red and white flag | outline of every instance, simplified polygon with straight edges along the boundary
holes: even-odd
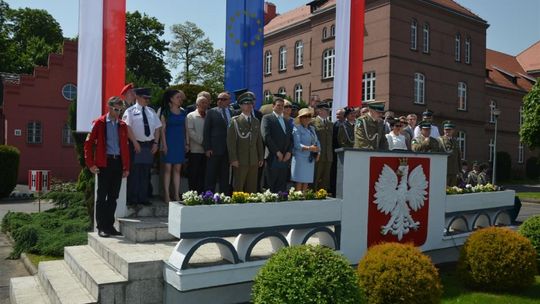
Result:
[[[335,51],[335,69],[332,114],[334,118],[337,110],[348,106],[353,107],[361,106],[362,98],[363,55],[364,43],[364,22],[365,0],[336,0],[336,28]]]
[[[126,0],[79,0],[79,28],[77,84],[78,88],[77,101],[77,132],[90,132],[92,121],[107,111],[106,103],[109,97],[118,95],[125,84],[125,62],[126,46],[125,42],[126,6]]]

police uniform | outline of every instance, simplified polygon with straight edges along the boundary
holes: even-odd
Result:
[[[330,180],[331,168],[333,160],[333,124],[328,117],[324,119],[317,115],[312,121],[312,125],[314,126],[321,148],[319,160],[315,165],[315,169],[314,190],[322,189],[329,190],[330,184]],[[318,104],[316,108],[328,111],[330,106],[325,102]]]
[[[458,182],[457,177],[461,169],[461,155],[458,142],[453,138],[444,135],[438,138],[442,152],[450,153],[447,159],[447,186],[457,186]],[[442,124],[444,129],[454,129],[455,125],[450,121],[446,121]]]
[[[382,120],[375,120],[369,113],[357,118],[354,129],[354,148],[373,150],[388,150],[388,145],[384,130],[384,124]],[[369,108],[378,112],[384,112],[384,102],[374,101],[367,105]]]
[[[442,150],[438,141],[434,138],[429,135],[428,140],[420,133],[417,137],[412,140],[411,145],[413,151],[418,152],[441,152]],[[426,129],[431,129],[431,123],[424,121],[419,124],[419,128]]]
[[[227,132],[227,144],[229,159],[230,162],[239,161],[239,167],[233,167],[233,187],[234,191],[241,191],[249,193],[253,193],[257,192],[257,186],[259,162],[263,162],[264,150],[260,128],[260,123],[258,119],[251,115],[246,115],[243,113],[232,118],[229,124]],[[238,98],[238,104],[252,104],[255,99],[254,94],[250,92],[246,92]]]

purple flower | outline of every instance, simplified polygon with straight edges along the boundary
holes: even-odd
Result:
[[[282,201],[287,201],[288,199],[288,192],[279,191],[278,194],[279,200]]]
[[[219,194],[214,194],[213,196],[213,200],[215,204],[219,204],[221,202],[221,198],[220,198]]]

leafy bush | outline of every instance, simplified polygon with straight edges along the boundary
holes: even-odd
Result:
[[[18,172],[19,167],[20,153],[18,149],[14,147],[5,145],[0,145],[0,198],[9,196],[15,187],[17,182]]]
[[[303,245],[283,248],[269,259],[256,276],[252,292],[252,301],[257,304],[268,303],[303,303],[338,303],[342,304],[349,303],[361,303],[361,296],[357,281],[357,277],[354,271],[350,266],[347,259],[328,248],[317,246]]]
[[[532,245],[535,249],[537,254],[537,267],[540,272],[540,215],[536,215],[538,216],[531,217],[524,222],[522,224],[519,229],[519,233],[529,239]]]
[[[531,179],[536,180],[540,177],[540,160],[536,157],[532,157],[526,160],[526,174],[527,178]]]
[[[510,153],[502,151],[498,151],[496,157],[497,157],[496,166],[496,180],[498,181],[502,181],[511,179],[511,158]]]
[[[536,252],[528,239],[513,231],[505,228],[491,227],[475,231],[468,239],[462,248],[460,258],[458,264],[458,272],[466,284],[478,289],[496,291],[511,291],[527,287],[534,283],[536,270]]]
[[[388,243],[384,243],[370,248],[363,259],[359,262],[358,269],[360,287],[365,293],[369,304],[386,303],[439,303],[442,293],[442,287],[437,270],[433,265],[429,257],[423,254],[415,247],[411,244]]]

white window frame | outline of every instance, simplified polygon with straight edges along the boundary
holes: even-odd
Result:
[[[327,27],[324,27],[322,31],[322,39],[324,40],[328,38],[328,31]]]
[[[29,121],[27,124],[27,137],[26,142],[29,144],[42,144],[43,142],[43,130],[42,123],[39,121]]]
[[[524,117],[523,116],[523,106],[520,106],[519,115],[519,125],[520,129],[523,124]]]
[[[62,88],[62,95],[65,99],[69,101],[73,101],[76,99],[77,95],[77,88],[75,84],[71,83],[66,83]]]
[[[322,78],[325,79],[330,79],[334,77],[335,59],[335,49],[333,48],[328,48],[330,49],[326,49],[323,53],[322,60]]]
[[[520,140],[518,147],[518,163],[521,164],[524,162],[524,146],[522,142]]]
[[[280,87],[278,90],[278,94],[283,95],[287,96],[286,95],[286,91],[285,87]]]
[[[410,27],[410,49],[413,50],[417,50],[417,21],[416,19],[412,19]]]
[[[333,23],[330,28],[330,37],[335,37],[335,26]]]
[[[69,124],[66,123],[63,127],[62,130],[62,144],[65,145],[72,145],[74,144],[74,140],[72,134]]]
[[[363,74],[362,85],[362,93],[363,101],[371,101],[375,100],[376,77],[376,75],[375,71],[371,71]]]
[[[267,101],[269,101],[271,96],[272,96],[271,92],[269,90],[265,90],[264,93],[264,95],[265,101],[269,102]]]
[[[491,100],[490,103],[489,107],[490,109],[489,123],[494,124],[496,119],[495,114],[494,116],[494,111],[497,107],[497,102],[495,100]]]
[[[424,105],[425,103],[425,75],[421,73],[415,73],[414,76],[413,96],[413,100],[415,104],[420,104]]]
[[[303,66],[303,59],[304,45],[302,40],[298,40],[295,44],[295,67],[299,67]]]
[[[457,94],[458,106],[458,110],[465,111],[467,111],[468,88],[466,83],[464,82],[458,82]]]
[[[272,70],[272,52],[269,50],[268,49],[265,53],[265,75],[267,75],[271,74]]]
[[[465,62],[466,64],[470,64],[471,62],[471,40],[470,36],[468,36],[465,41]]]
[[[281,46],[279,50],[279,71],[286,71],[287,67],[287,51],[286,46]]]
[[[490,138],[489,147],[489,162],[492,162],[495,148],[494,143],[494,139],[492,138]]]
[[[461,62],[461,37],[460,33],[457,33],[455,37],[455,61],[457,62]]]
[[[302,100],[303,90],[302,84],[299,83],[295,85],[294,90],[294,101],[298,103]]]
[[[425,23],[423,29],[423,52],[425,53],[429,53],[430,51],[430,27],[429,23]]]
[[[457,139],[458,144],[461,154],[461,159],[464,160],[466,159],[466,132],[464,131],[459,131],[457,134],[456,141]]]

